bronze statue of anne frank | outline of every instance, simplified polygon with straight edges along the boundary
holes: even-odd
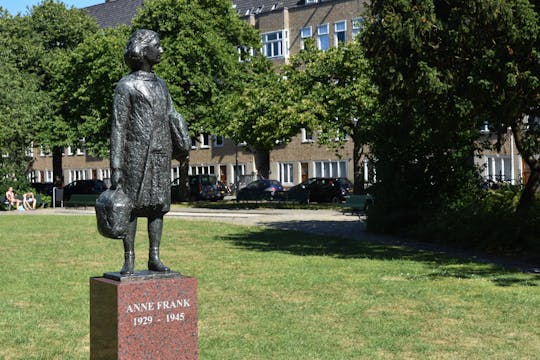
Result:
[[[171,270],[161,261],[159,252],[163,226],[163,217],[170,209],[170,189],[171,159],[173,154],[184,153],[184,158],[190,146],[190,140],[184,119],[175,109],[165,82],[152,72],[152,67],[160,62],[160,58],[163,52],[158,33],[148,30],[138,30],[131,35],[124,54],[124,60],[132,71],[120,80],[115,90],[110,150],[111,182],[111,190],[122,190],[131,201],[132,211],[123,240],[125,261],[120,273],[124,275],[134,275],[134,244],[138,217],[148,217],[149,248],[148,271],[167,272]]]

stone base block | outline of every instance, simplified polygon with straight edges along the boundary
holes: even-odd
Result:
[[[170,360],[198,360],[197,295],[197,279],[179,276],[177,277],[152,280],[119,281],[101,277],[90,278],[90,360]]]

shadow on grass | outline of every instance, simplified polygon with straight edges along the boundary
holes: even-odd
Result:
[[[520,272],[509,270],[495,264],[485,264],[476,263],[474,259],[469,260],[446,254],[441,254],[408,246],[404,244],[377,243],[328,235],[317,235],[304,232],[265,228],[260,230],[246,231],[236,234],[222,237],[223,240],[230,242],[235,246],[252,251],[267,252],[278,252],[301,256],[327,256],[342,259],[406,260],[425,263],[431,267],[433,271],[424,274],[410,275],[411,279],[416,278],[434,279],[448,277],[464,279],[483,278],[490,278],[497,286],[540,286],[540,276],[522,274],[518,276]]]

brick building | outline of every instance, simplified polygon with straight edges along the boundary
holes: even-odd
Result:
[[[301,50],[305,38],[312,37],[322,50],[336,45],[340,41],[350,41],[358,30],[360,23],[360,16],[364,8],[362,0],[233,0],[233,6],[241,17],[260,31],[263,42],[262,52],[277,64],[286,62],[289,57]],[[346,144],[339,157],[332,151],[318,145],[312,135],[303,130],[286,145],[278,145],[270,154],[270,177],[279,180],[288,187],[314,176],[344,176],[352,179],[352,144]],[[201,133],[193,143],[190,159],[189,173],[193,174],[208,173],[217,175],[224,182],[228,184],[233,183],[236,175],[242,185],[257,176],[253,155],[242,146],[220,136]],[[108,159],[92,159],[80,149],[73,150],[68,148],[64,152],[63,164],[65,184],[78,179],[108,178],[110,174]],[[144,0],[109,0],[104,3],[84,8],[88,13],[95,18],[101,27],[112,27],[122,24],[129,24],[139,7],[144,5]],[[34,182],[52,182],[52,159],[50,154],[39,153],[34,155]],[[179,168],[177,162],[173,160],[171,179],[178,177]]]
[[[365,0],[233,0],[232,4],[239,16],[257,29],[261,34],[263,54],[277,64],[286,63],[290,56],[300,51],[306,38],[313,38],[319,49],[327,49],[341,42],[351,41],[359,30],[362,22],[361,16],[365,8]],[[315,136],[303,130],[286,145],[278,145],[270,154],[270,177],[280,180],[287,188],[314,176],[343,176],[353,180],[352,142],[348,141],[338,155],[334,151],[318,145]],[[210,134],[200,134],[193,143],[190,159],[189,174],[211,173],[217,175],[224,183],[232,184],[238,175],[241,186],[257,176],[253,154],[228,139]],[[500,153],[485,153],[475,158],[476,163],[484,168],[484,177],[515,182],[521,181],[523,169],[522,161],[510,140]],[[73,151],[67,148],[63,160],[65,184],[78,179],[95,178],[102,179],[110,176],[108,159],[94,159],[87,156],[79,148]],[[103,3],[85,8],[88,13],[95,18],[101,27],[112,27],[122,24],[129,24],[139,7],[144,6],[144,0],[107,0]],[[52,160],[49,154],[34,155],[34,182],[52,182]],[[171,179],[178,177],[179,164],[173,160]],[[369,183],[367,165],[364,161],[365,181]]]

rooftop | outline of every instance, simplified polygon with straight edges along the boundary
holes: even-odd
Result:
[[[114,27],[123,24],[130,24],[137,11],[137,9],[143,5],[144,0],[109,0],[107,2],[84,8],[89,14],[96,19],[99,26],[103,28],[108,27]],[[309,0],[233,0],[233,6],[239,15],[241,17],[281,10],[285,8],[293,8],[306,5],[310,6]],[[332,1],[334,0],[318,0],[317,3]]]

